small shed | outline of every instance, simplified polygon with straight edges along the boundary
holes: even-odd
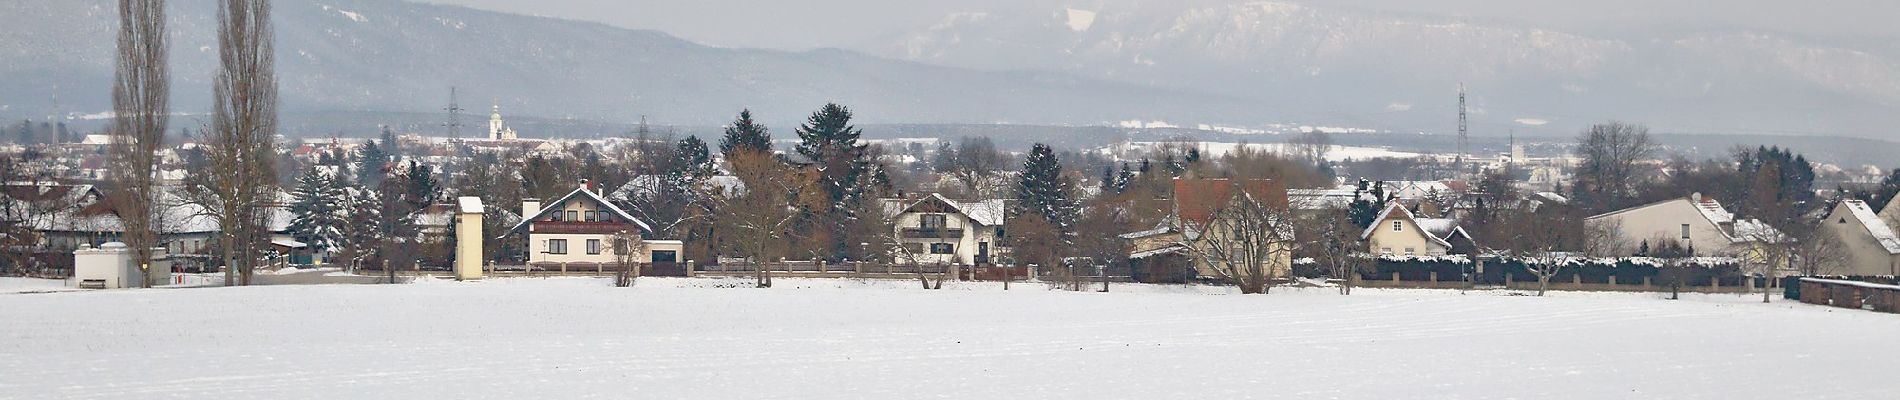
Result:
[[[104,289],[142,287],[139,280],[142,275],[134,252],[123,243],[117,242],[108,242],[95,249],[84,245],[74,252],[74,275],[72,284],[78,287]],[[155,285],[165,283],[170,280],[170,263],[166,259],[163,249],[154,249],[154,260],[149,267],[150,274],[147,278]]]

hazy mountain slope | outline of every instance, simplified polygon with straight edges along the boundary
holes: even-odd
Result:
[[[937,24],[863,48],[870,52],[897,58],[981,69],[1045,69],[1115,80],[1257,98],[1290,120],[1440,131],[1455,130],[1456,87],[1467,83],[1479,133],[1503,135],[1507,129],[1568,131],[1580,125],[1608,118],[1635,119],[1676,131],[1767,133],[1790,131],[1885,137],[1900,120],[1900,63],[1890,55],[1757,33],[1740,32],[1660,33],[1646,40],[1601,38],[1506,24],[1308,6],[1291,2],[1076,0],[1041,13],[965,13],[950,15]]]
[[[783,125],[797,120],[829,100],[854,106],[865,121],[1093,124],[1125,118],[1241,119],[1255,109],[1221,97],[1151,89],[1137,85],[1071,77],[1057,73],[984,72],[871,57],[849,51],[825,50],[798,53],[704,47],[657,32],[619,29],[599,24],[485,12],[466,8],[373,0],[285,0],[275,2],[279,72],[285,109],[295,112],[343,110],[433,112],[446,106],[449,86],[459,86],[472,123],[486,116],[490,104],[499,103],[508,114],[630,122],[645,114],[662,123],[716,124],[730,119],[740,107],[751,107],[764,118]],[[53,93],[58,93],[62,110],[76,115],[108,110],[114,9],[108,0],[0,0],[0,89],[0,118],[38,118],[51,112]],[[207,0],[171,1],[175,110],[194,114],[208,108],[215,55],[214,3]]]

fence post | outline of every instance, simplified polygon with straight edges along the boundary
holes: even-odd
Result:
[[[1616,275],[1610,275],[1608,278],[1608,283],[1612,286],[1614,286],[1618,284],[1618,279]]]
[[[1642,281],[1642,285],[1645,290],[1651,289],[1652,283],[1652,277],[1648,276],[1644,276]]]
[[[560,271],[562,275],[566,275],[568,272],[568,262],[564,261],[560,263]]]
[[[1504,273],[1504,280],[1505,288],[1510,290],[1510,286],[1514,283],[1514,274],[1508,271]]]
[[[1721,285],[1720,284],[1719,276],[1713,276],[1710,278],[1711,282],[1712,292],[1720,289]]]
[[[1396,285],[1396,284],[1400,283],[1400,273],[1397,271],[1393,271],[1391,277],[1391,282]]]
[[[695,276],[694,261],[692,260],[687,260],[685,263],[686,268],[685,275],[690,278]]]
[[[824,260],[817,260],[818,273],[823,274],[827,272],[826,263]],[[849,262],[848,258],[845,262]]]
[[[1436,271],[1429,271],[1429,282],[1435,286],[1438,282],[1438,275]]]

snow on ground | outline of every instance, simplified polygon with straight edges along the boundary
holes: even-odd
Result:
[[[52,279],[26,278],[14,277],[0,277],[0,294],[31,292],[54,291],[68,290],[64,280]]]
[[[0,295],[0,398],[916,398],[1565,398],[1744,398],[1861,399],[1890,397],[1893,367],[1900,364],[1900,316],[1730,295],[1693,296],[1687,301],[1665,301],[1656,294],[1558,292],[1544,298],[1485,292],[1363,289],[1347,297],[1319,287],[1242,297],[1220,287],[1115,285],[1110,293],[1053,292],[1038,284],[950,283],[941,291],[918,290],[915,282],[783,279],[772,289],[749,289],[749,279],[641,279],[634,288],[612,288],[608,279],[518,279],[466,283],[434,280],[408,285],[341,285],[132,290]]]

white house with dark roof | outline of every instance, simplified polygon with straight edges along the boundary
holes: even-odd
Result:
[[[634,217],[605,199],[602,192],[589,182],[582,181],[580,187],[560,198],[543,205],[539,200],[523,200],[523,219],[502,235],[524,234],[528,240],[528,254],[526,258],[530,265],[563,264],[611,264],[619,262],[615,249],[622,247],[618,240],[629,239],[630,251],[639,252],[634,261],[642,263],[665,263],[678,262],[684,244],[675,240],[651,240],[652,228],[646,223]]]
[[[1834,208],[1824,220],[1823,225],[1840,239],[1844,256],[1843,264],[1838,271],[1819,271],[1829,275],[1900,275],[1900,235],[1892,229],[1891,218],[1877,213],[1867,204],[1859,200],[1844,200]],[[1894,210],[1893,204],[1889,204],[1888,210]]]
[[[1008,248],[1004,227],[1007,204],[1005,200],[995,199],[973,202],[963,202],[950,199],[939,194],[934,194],[918,199],[884,199],[886,218],[892,222],[895,235],[904,248],[894,257],[898,263],[947,264],[977,265],[995,262],[995,257],[1008,255]]]

